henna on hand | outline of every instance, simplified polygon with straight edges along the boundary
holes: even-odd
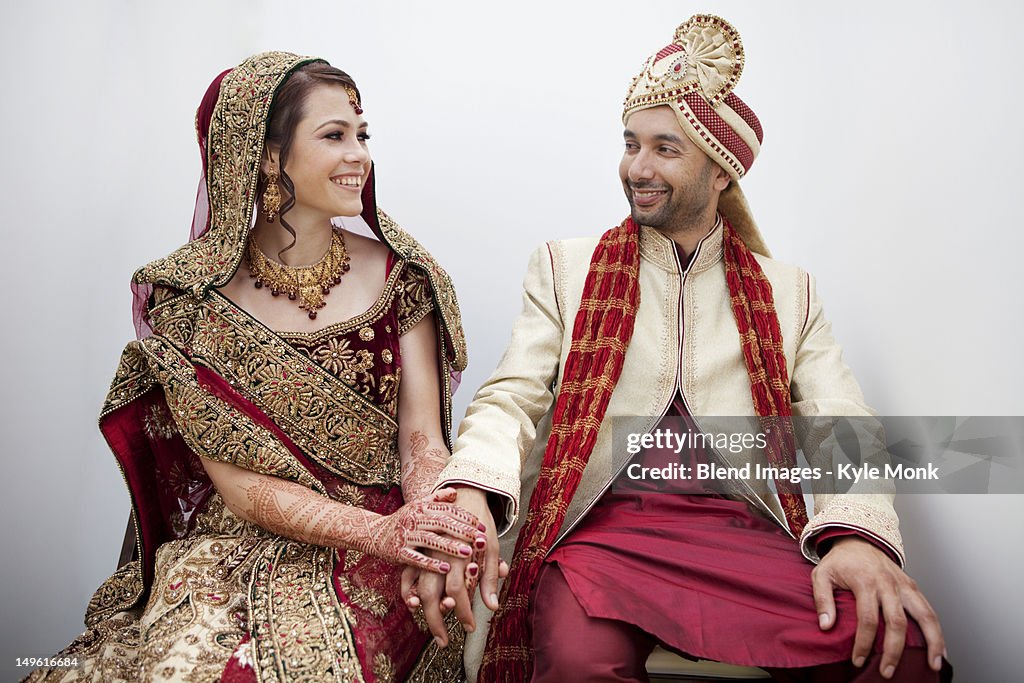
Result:
[[[383,515],[328,499],[299,484],[269,476],[246,473],[234,483],[244,492],[244,502],[237,511],[243,517],[278,535],[321,546],[356,549],[395,563],[409,564],[434,572],[447,572],[450,565],[442,559],[428,557],[420,550],[431,550],[454,557],[469,557],[473,552],[472,544],[481,536],[480,524],[476,517],[453,504],[456,493],[448,488],[406,505],[389,515]],[[228,496],[225,501],[235,500],[235,496]]]
[[[416,502],[408,503],[391,515],[380,517],[372,523],[373,532],[363,539],[363,544],[359,549],[367,553],[393,562],[417,566],[434,572],[445,573],[451,566],[442,558],[427,556],[423,551],[432,551],[457,558],[468,558],[474,553],[471,545],[481,535],[479,523],[474,516],[453,504],[455,492],[451,490],[441,490]]]

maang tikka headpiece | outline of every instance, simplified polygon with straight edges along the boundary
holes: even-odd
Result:
[[[363,112],[359,98],[355,90],[350,85],[345,85],[343,86],[348,96],[349,102],[357,115],[361,115]]]

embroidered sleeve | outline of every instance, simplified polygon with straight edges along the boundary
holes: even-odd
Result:
[[[792,411],[796,417],[802,449],[809,463],[825,472],[834,471],[837,464],[850,461],[848,450],[855,446],[856,461],[882,467],[889,459],[882,426],[865,402],[861,390],[848,365],[843,361],[841,348],[834,337],[814,287],[814,279],[808,275],[807,313],[795,358],[791,384],[793,398]],[[820,562],[816,539],[819,534],[838,529],[855,532],[870,539],[896,557],[902,567],[906,562],[896,513],[893,507],[895,488],[891,479],[867,480],[844,486],[835,476],[830,475],[814,483],[814,513],[800,537],[802,553],[811,562]],[[838,430],[839,423],[843,423],[842,439]]]
[[[411,267],[406,267],[398,283],[399,290],[397,294],[397,311],[399,326],[399,334],[403,335],[435,308],[433,294],[427,275],[417,268]]]

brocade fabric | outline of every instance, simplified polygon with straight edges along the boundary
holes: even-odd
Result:
[[[400,336],[437,308],[429,281],[423,271],[400,259],[393,264],[379,299],[363,314],[313,333],[273,333],[216,292],[199,301],[186,294],[159,289],[152,312],[155,336],[128,346],[101,422],[131,489],[142,554],[100,587],[90,604],[86,631],[58,656],[78,658],[79,668],[34,672],[29,681],[125,680],[244,681],[328,680],[345,681],[457,680],[461,675],[461,629],[452,623],[452,647],[442,651],[402,604],[399,592],[401,567],[355,551],[312,546],[278,536],[233,515],[213,487],[198,457],[209,457],[304,483],[337,501],[387,515],[402,506],[397,445],[397,396],[401,378]],[[123,388],[132,381],[139,395]]]

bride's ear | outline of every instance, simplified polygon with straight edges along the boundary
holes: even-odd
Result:
[[[270,175],[272,172],[279,176],[281,171],[278,164],[279,158],[279,150],[268,144],[265,148],[262,156],[261,169],[264,175]]]

